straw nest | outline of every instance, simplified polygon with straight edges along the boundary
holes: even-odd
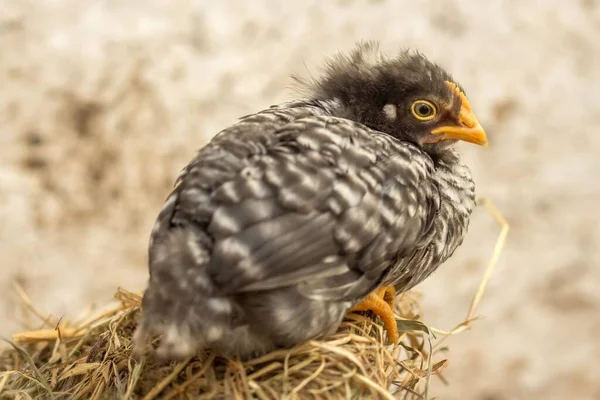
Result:
[[[161,399],[184,398],[251,398],[264,399],[297,398],[333,399],[340,398],[392,398],[403,391],[418,398],[422,397],[427,377],[441,372],[446,363],[443,359],[432,364],[428,338],[428,328],[415,320],[419,314],[417,293],[405,294],[398,299],[396,312],[411,320],[399,320],[399,326],[404,332],[399,346],[385,346],[383,329],[377,320],[365,314],[349,314],[336,334],[325,341],[313,341],[289,350],[280,350],[246,362],[219,357],[207,352],[179,363],[163,363],[150,357],[136,361],[131,356],[131,339],[139,315],[140,295],[120,289],[115,296],[120,304],[116,307],[82,323],[54,322],[55,326],[19,333],[13,336],[12,349],[4,352],[0,360],[0,368],[5,371],[0,379],[0,393],[7,397],[34,398]]]
[[[432,330],[420,322],[419,295],[413,291],[397,297],[396,310],[401,338],[397,346],[386,346],[381,323],[369,314],[349,313],[337,333],[324,341],[312,341],[289,350],[279,350],[249,361],[222,358],[208,351],[179,363],[162,363],[151,356],[136,360],[131,357],[131,340],[140,312],[141,294],[119,289],[115,296],[118,303],[111,308],[79,322],[56,321],[38,312],[20,287],[15,284],[26,309],[43,320],[41,328],[15,334],[9,344],[13,347],[0,353],[0,399],[154,399],[356,399],[371,398],[392,399],[396,398],[417,399],[427,398],[427,389],[430,377],[440,375],[447,364],[440,339],[433,346],[434,332],[444,336],[454,334],[469,328],[474,312],[495,264],[508,229],[505,225],[498,241],[494,254],[475,297],[467,319],[450,332]]]

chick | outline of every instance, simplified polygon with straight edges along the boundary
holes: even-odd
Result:
[[[347,55],[339,55],[329,61],[322,77],[305,84],[306,97],[249,115],[217,134],[185,167],[157,219],[149,244],[149,283],[142,302],[143,316],[134,338],[138,353],[151,335],[162,335],[157,354],[170,359],[186,357],[208,347],[221,354],[247,357],[333,334],[349,310],[371,310],[383,320],[390,343],[398,338],[392,310],[394,295],[416,286],[440,266],[463,241],[475,201],[475,188],[469,171],[452,147],[459,140],[487,146],[486,134],[475,117],[463,89],[446,71],[417,52],[405,51],[390,57],[384,56],[375,43],[361,43]]]

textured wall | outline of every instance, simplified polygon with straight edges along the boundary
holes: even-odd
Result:
[[[198,147],[235,118],[291,97],[289,74],[315,72],[322,57],[350,47],[357,39],[378,39],[386,50],[415,46],[448,68],[466,88],[473,106],[490,135],[489,149],[460,146],[475,175],[480,196],[491,198],[513,225],[510,238],[479,313],[486,317],[473,330],[449,340],[451,361],[447,374],[450,387],[435,379],[434,393],[444,399],[600,399],[600,346],[597,337],[600,327],[600,215],[598,211],[600,188],[600,6],[596,0],[501,1],[367,0],[281,2],[276,1],[46,0],[0,0],[0,250],[3,272],[0,282],[1,335],[16,330],[22,314],[9,283],[17,278],[46,313],[75,315],[91,303],[106,303],[119,285],[135,290],[145,285],[145,251],[149,229],[176,175]],[[468,240],[448,264],[422,286],[428,324],[447,329],[463,318],[499,229],[482,209],[475,215]]]

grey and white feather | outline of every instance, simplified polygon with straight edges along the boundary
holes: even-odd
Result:
[[[456,140],[440,139],[430,132],[459,114],[462,98],[448,86],[451,76],[417,52],[403,52],[393,57],[382,56],[374,43],[362,43],[348,56],[340,56],[330,61],[324,77],[307,85],[306,98],[280,105],[244,117],[215,136],[183,170],[152,230],[149,249],[149,284],[143,298],[143,318],[134,337],[139,350],[151,335],[163,335],[158,353],[167,358],[185,357],[207,347],[225,355],[237,354],[244,357],[335,333],[347,311],[380,285],[394,285],[398,291],[408,290],[428,276],[453,253],[463,240],[474,204],[475,188],[468,169],[451,146]],[[421,97],[438,106],[438,119],[424,122],[414,119],[409,105]]]

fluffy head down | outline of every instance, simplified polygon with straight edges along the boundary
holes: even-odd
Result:
[[[335,100],[340,103],[339,116],[345,117],[366,125],[373,129],[387,133],[399,139],[408,141],[417,145],[430,153],[436,153],[447,148],[458,140],[464,140],[479,144],[486,145],[485,134],[472,114],[464,91],[451,75],[438,65],[430,61],[421,53],[408,50],[393,56],[384,55],[375,42],[363,42],[347,54],[339,54],[329,60],[321,77],[310,81],[295,78],[304,93],[310,98],[318,100]],[[467,135],[447,134],[460,128],[476,128],[477,132]]]

